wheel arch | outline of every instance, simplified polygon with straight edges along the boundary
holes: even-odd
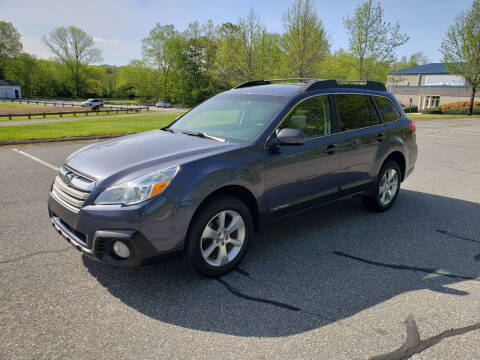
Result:
[[[235,197],[246,205],[250,211],[254,224],[255,231],[259,228],[259,205],[254,195],[250,190],[245,187],[240,185],[233,184],[231,185],[226,185],[219,188],[212,192],[206,197],[202,201],[197,207],[194,212],[191,218],[188,231],[189,234],[192,224],[200,212],[206,205],[222,195],[227,196]]]
[[[383,161],[381,165],[380,169],[389,161],[393,161],[397,162],[400,168],[401,172],[401,180],[402,182],[405,178],[406,166],[406,161],[405,157],[403,153],[397,150],[390,153]]]

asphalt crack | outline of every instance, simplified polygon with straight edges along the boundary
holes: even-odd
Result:
[[[473,239],[466,237],[462,235],[456,234],[445,230],[437,229],[436,230],[436,231],[445,235],[446,235],[464,240],[471,242],[478,243],[480,243],[480,240]]]
[[[427,274],[436,273],[439,269],[425,268],[412,266],[393,264],[383,263],[354,256],[338,251],[334,251],[333,254],[344,257],[371,265],[381,267],[399,270],[413,271],[427,273]],[[446,277],[465,280],[478,280],[475,278],[470,276],[466,276],[451,274],[446,274],[442,273],[441,275]]]
[[[407,336],[405,343],[401,347],[394,351],[389,353],[372,357],[371,360],[400,360],[407,359],[414,355],[419,353],[433,346],[438,343],[443,339],[455,336],[462,335],[471,331],[478,330],[480,329],[480,323],[475,324],[459,328],[453,328],[431,337],[424,340],[421,340],[418,327],[412,315],[409,315],[405,321]]]
[[[69,247],[57,250],[44,251],[40,251],[29,254],[11,259],[0,261],[0,264],[4,264],[18,262],[23,260],[37,255],[48,254],[65,252],[74,249],[73,247],[69,246]]]
[[[234,287],[224,280],[223,279],[217,278],[216,280],[226,288],[229,292],[238,297],[247,300],[252,301],[269,304],[278,307],[286,309],[292,311],[301,311],[301,309],[295,306],[273,300],[266,299],[262,298],[254,297],[244,294],[239,290]]]
[[[293,305],[288,304],[273,300],[262,298],[250,296],[243,293],[238,289],[234,287],[224,280],[220,278],[215,279],[222,285],[231,293],[237,297],[246,300],[255,302],[264,303],[285,309],[291,311],[303,313],[312,316],[316,317],[324,321],[335,322],[339,319],[328,318],[324,316],[298,307]],[[359,330],[352,328],[352,329],[360,332]],[[245,270],[244,272],[248,274]]]
[[[234,270],[236,272],[244,276],[248,277],[250,276],[249,272],[248,272],[245,270],[237,266]]]

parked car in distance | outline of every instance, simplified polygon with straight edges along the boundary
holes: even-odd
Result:
[[[102,99],[89,99],[84,102],[81,103],[81,106],[84,107],[89,107],[93,109],[97,109],[104,106],[104,103]]]
[[[157,102],[156,105],[157,108],[171,108],[172,106],[172,104],[168,102]]]
[[[79,250],[96,260],[117,265],[136,266],[183,253],[194,268],[203,275],[213,277],[223,275],[236,267],[246,253],[259,228],[275,218],[339,198],[360,195],[365,205],[376,211],[387,211],[396,201],[402,181],[413,171],[417,156],[415,123],[408,118],[395,98],[380,82],[340,83],[334,80],[308,80],[299,79],[298,83],[276,83],[266,80],[248,82],[215,96],[194,108],[165,128],[126,136],[90,145],[73,153],[61,168],[52,185],[48,205],[50,218],[55,229]]]

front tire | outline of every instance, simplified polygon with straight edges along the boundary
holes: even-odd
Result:
[[[378,175],[373,192],[367,196],[362,197],[363,203],[372,210],[380,212],[388,210],[395,202],[400,190],[401,176],[401,171],[397,162],[393,161],[389,161],[383,165]]]
[[[206,204],[198,213],[192,221],[187,237],[185,252],[187,259],[192,267],[201,274],[208,277],[217,277],[226,274],[235,268],[246,254],[250,242],[254,236],[254,229],[252,216],[247,206],[241,201],[236,198],[228,196],[221,196]]]

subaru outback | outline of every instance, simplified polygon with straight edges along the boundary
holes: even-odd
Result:
[[[375,82],[341,83],[334,80],[297,79],[295,83],[262,80],[247,82],[211,98],[181,116],[165,128],[126,136],[90,145],[73,153],[61,168],[52,185],[48,205],[49,214],[54,228],[74,246],[92,259],[117,265],[134,266],[153,262],[183,253],[194,269],[206,276],[220,276],[235,268],[243,258],[259,227],[279,217],[339,198],[360,195],[366,206],[376,211],[385,211],[394,204],[399,194],[401,182],[413,171],[417,156],[415,124],[407,118],[399,103],[383,84]]]

